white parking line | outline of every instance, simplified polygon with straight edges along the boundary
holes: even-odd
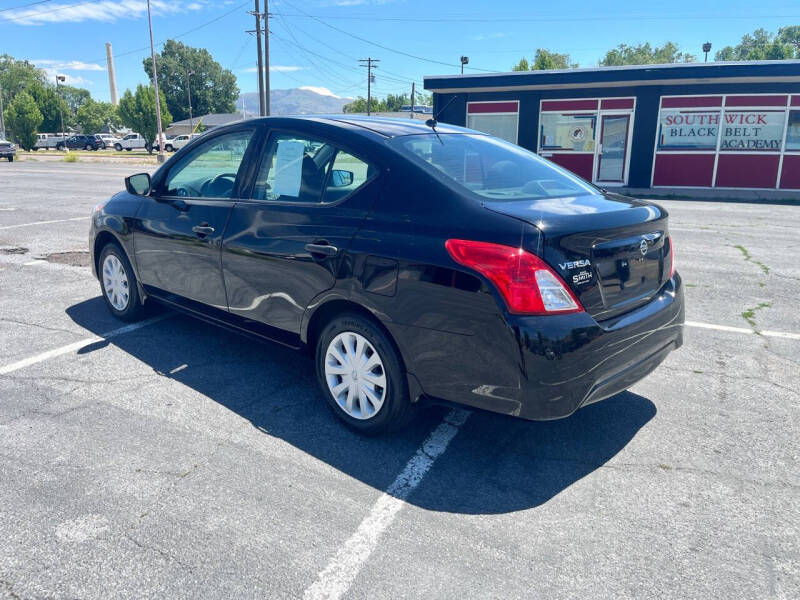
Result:
[[[304,591],[304,600],[336,600],[342,597],[350,587],[363,566],[376,547],[379,537],[392,523],[408,497],[420,483],[436,459],[443,454],[450,442],[470,415],[470,411],[459,409],[452,409],[425,441],[394,481],[380,497],[356,531],[339,549],[334,557],[312,585]]]
[[[153,324],[172,316],[171,314],[162,314],[140,322],[131,324],[100,335],[91,337],[51,350],[38,354],[5,366],[0,367],[0,375],[5,375],[12,372],[44,361],[49,359],[76,351],[89,344],[119,336]]]
[[[684,325],[691,327],[723,331],[744,334],[759,334],[766,337],[771,337],[800,340],[800,334],[788,332],[765,330],[761,330],[757,331],[752,329],[704,323],[700,322],[686,321]]]
[[[56,220],[34,222],[30,223],[20,224],[13,225],[0,227],[0,230],[4,230],[23,227],[39,225],[58,223],[71,221],[75,221],[88,219],[91,217],[87,215],[87,216]]]

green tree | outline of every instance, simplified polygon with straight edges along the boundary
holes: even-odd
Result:
[[[37,140],[36,133],[42,122],[42,115],[30,93],[23,91],[16,94],[5,112],[4,121],[12,134],[12,138],[16,140],[24,150],[29,150],[35,146]]]
[[[119,128],[121,123],[117,107],[107,102],[99,102],[95,101],[90,98],[77,109],[76,122],[84,133],[93,133],[100,132],[105,128],[112,130]]]
[[[741,39],[740,43],[735,46],[725,46],[715,54],[715,61],[742,61],[765,60],[782,60],[796,58],[800,58],[800,26],[788,26],[780,29],[775,35],[762,28],[757,29],[751,34],[745,34]]]
[[[393,94],[388,94],[384,102],[386,111],[389,112],[396,112],[401,110],[402,106],[411,104],[408,94],[401,94],[397,95]]]
[[[512,67],[512,71],[530,71],[530,66],[526,57],[522,57],[518,63]]]
[[[679,47],[674,42],[666,42],[663,47],[653,46],[648,43],[633,46],[626,44],[621,44],[615,48],[608,51],[605,56],[600,62],[601,66],[641,65],[648,64],[687,63],[696,62],[696,56],[678,51]]]
[[[364,97],[359,97],[349,104],[344,105],[343,110],[344,113],[367,113],[367,101]],[[374,97],[370,98],[370,108],[371,112],[383,112],[387,111],[386,103]]]
[[[91,95],[89,91],[85,89],[67,85],[60,85],[59,88],[60,95],[68,105],[69,111],[72,115],[76,114],[82,104],[91,99]]]
[[[157,120],[154,87],[138,84],[135,94],[126,89],[119,103],[119,114],[122,124],[141,134],[147,145],[148,152],[152,153],[152,145],[157,136]],[[163,128],[167,127],[173,121],[165,101],[164,96],[160,94],[160,102]]]
[[[35,101],[43,117],[43,121],[40,127],[40,131],[49,132],[61,132],[61,114],[63,113],[65,129],[69,127],[73,124],[72,117],[69,106],[64,99],[58,96],[54,86],[39,82],[35,82],[28,90]]]
[[[29,90],[32,85],[36,84],[45,85],[46,81],[46,77],[44,72],[28,61],[18,60],[7,54],[2,54],[0,57],[0,88],[2,88],[3,98],[4,102],[10,103],[18,93],[24,90]]]
[[[160,93],[165,99],[170,112],[176,120],[189,119],[187,85],[190,81],[191,98],[194,116],[201,116],[212,113],[231,113],[235,111],[235,103],[240,93],[235,76],[229,69],[223,69],[206,49],[190,47],[174,40],[167,40],[160,54],[156,55]],[[145,71],[152,81],[153,77],[151,57],[143,61]],[[189,77],[186,72],[194,72]]]
[[[524,56],[517,64],[512,67],[512,71],[547,70],[576,68],[580,65],[572,62],[569,54],[552,52],[546,49],[540,48],[536,50],[531,64]]]

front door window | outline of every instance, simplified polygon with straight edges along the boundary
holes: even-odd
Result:
[[[628,140],[630,115],[601,115],[601,142],[598,150],[596,182],[625,182],[625,170]]]
[[[166,195],[173,196],[199,198],[231,198],[238,171],[254,131],[250,129],[233,132],[215,137],[197,147],[177,165],[171,169],[165,181],[164,187]]]

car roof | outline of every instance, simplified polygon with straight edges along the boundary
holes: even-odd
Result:
[[[311,115],[264,117],[263,119],[269,123],[274,123],[280,120],[299,121],[325,123],[346,128],[353,133],[362,129],[364,133],[369,132],[388,138],[410,135],[429,134],[433,133],[433,129],[423,121],[415,119],[411,119],[380,117],[374,117],[362,115]],[[476,133],[469,129],[442,123],[436,123],[436,133]]]

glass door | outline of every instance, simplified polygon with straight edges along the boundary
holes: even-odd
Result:
[[[600,114],[600,142],[597,147],[595,177],[595,183],[615,183],[622,184],[626,183],[631,114],[614,114],[608,115]]]

